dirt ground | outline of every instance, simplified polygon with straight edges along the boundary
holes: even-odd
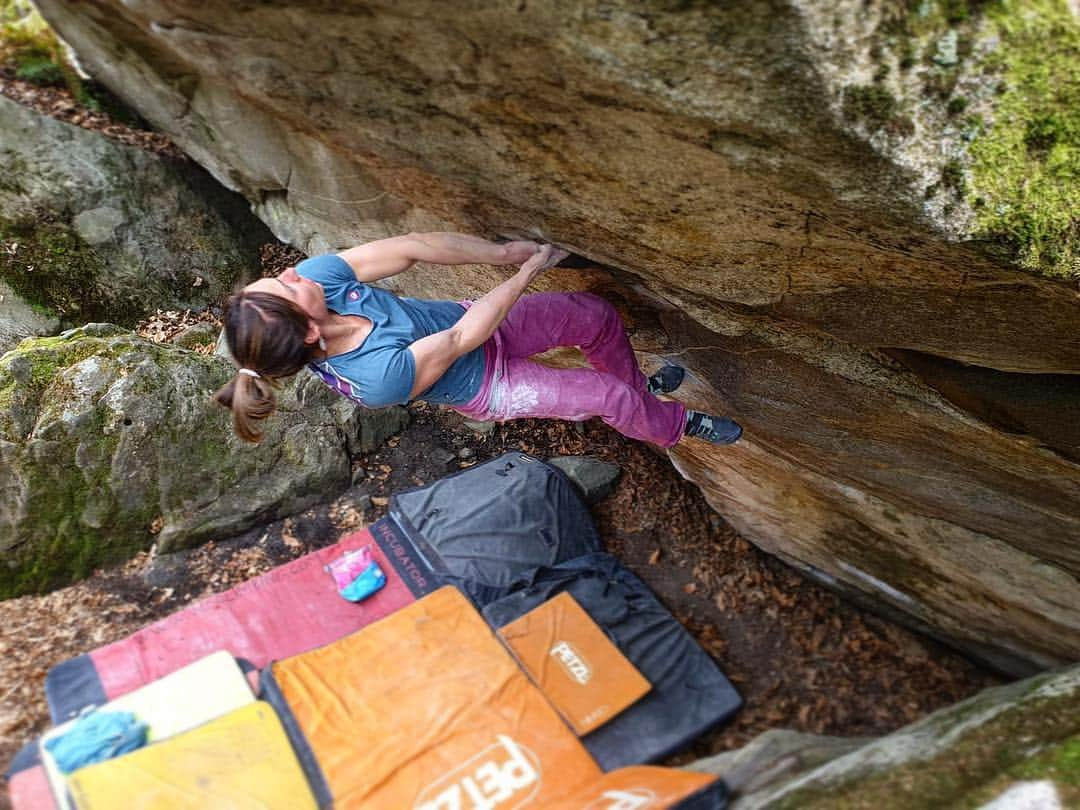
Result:
[[[385,515],[388,496],[515,448],[545,458],[565,454],[587,454],[619,464],[623,473],[614,493],[591,509],[605,544],[647,583],[727,673],[747,702],[734,721],[696,741],[674,764],[740,746],[767,729],[780,727],[840,736],[881,735],[1001,681],[955,653],[846,603],[740,538],[706,503],[696,487],[681,479],[663,455],[620,436],[596,420],[579,425],[531,419],[497,426],[486,435],[475,433],[458,414],[417,403],[409,426],[379,451],[355,459],[355,485],[331,503],[232,539],[166,558],[144,554],[124,566],[47,595],[0,602],[0,757],[7,762],[19,747],[48,726],[42,679],[51,665],[120,637],[198,598],[218,592],[322,546]]]

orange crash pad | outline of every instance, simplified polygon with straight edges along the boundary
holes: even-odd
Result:
[[[287,703],[287,722],[296,724],[318,768],[313,775],[309,757],[302,751],[321,803],[331,798],[335,808],[414,808],[418,810],[473,806],[501,810],[517,807],[541,807],[600,776],[599,768],[536,688],[528,680],[467,599],[453,587],[446,587],[339,641],[273,665],[266,681],[270,694]]]
[[[523,668],[579,736],[583,736],[614,717],[649,691],[652,686],[625,657],[570,594],[563,592],[497,631]]]

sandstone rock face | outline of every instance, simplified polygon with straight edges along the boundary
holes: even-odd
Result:
[[[528,233],[563,244],[596,265],[576,272],[554,272],[544,285],[598,290],[620,304],[644,362],[681,361],[691,372],[679,396],[694,407],[731,414],[747,428],[740,445],[720,449],[685,441],[670,455],[746,537],[824,581],[932,631],[1005,669],[1022,672],[1080,657],[1080,419],[1080,302],[1073,287],[1013,270],[975,244],[952,241],[940,195],[927,204],[925,181],[932,171],[891,149],[886,135],[838,120],[849,62],[864,71],[867,42],[840,14],[828,19],[803,2],[702,3],[622,2],[495,4],[407,2],[260,4],[40,0],[41,9],[93,73],[233,189],[243,192],[277,235],[314,253],[409,229],[458,228],[485,234]],[[395,278],[390,285],[403,292],[446,299],[474,294],[495,283],[498,273],[427,269]],[[871,1],[850,15],[881,15],[886,3]]]
[[[72,324],[107,319],[127,325],[157,309],[200,307],[220,300],[234,285],[258,267],[257,246],[270,238],[264,225],[251,214],[243,198],[224,191],[199,167],[114,142],[99,134],[51,119],[5,98],[0,98],[0,162],[5,166],[0,186],[0,277],[23,298]]]
[[[54,586],[86,574],[101,564],[120,561],[155,541],[164,552],[227,536],[311,505],[348,486],[351,472],[348,453],[369,450],[400,427],[404,409],[360,412],[309,374],[301,375],[281,392],[280,411],[260,446],[248,446],[233,437],[227,414],[209,398],[233,373],[227,361],[167,345],[153,344],[110,324],[93,324],[55,337],[26,340],[0,360],[0,595],[8,596]]]
[[[894,808],[941,806],[1001,808],[1059,808],[1075,806],[1080,799],[1077,777],[1080,772],[1080,667],[1075,666],[984,692],[889,735],[867,743],[779,731],[766,732],[742,750],[695,762],[688,769],[717,773],[739,781],[741,795],[731,806],[734,810],[867,807]]]

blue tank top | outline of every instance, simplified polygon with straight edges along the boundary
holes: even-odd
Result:
[[[337,391],[367,407],[373,408],[407,403],[415,378],[415,360],[408,346],[417,340],[450,327],[460,319],[466,310],[461,305],[448,301],[431,301],[399,297],[388,291],[359,282],[348,264],[339,255],[327,254],[302,261],[296,268],[297,273],[322,285],[328,309],[339,314],[364,316],[372,322],[372,329],[361,345],[354,350],[311,364],[310,368]],[[416,397],[429,402],[456,405],[468,403],[479,392],[484,376],[484,349],[480,347],[457,359],[433,385]]]

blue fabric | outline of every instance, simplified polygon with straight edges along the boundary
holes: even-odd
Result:
[[[418,339],[449,328],[461,318],[465,310],[461,305],[448,301],[429,301],[399,297],[390,292],[357,281],[351,267],[337,255],[328,254],[305,260],[296,266],[297,273],[322,285],[328,309],[339,314],[364,316],[372,322],[373,329],[360,347],[312,366],[314,371],[336,390],[368,407],[407,403],[415,378],[415,360],[407,347]],[[483,380],[485,360],[483,348],[479,347],[455,361],[436,383],[416,397],[430,402],[453,405],[465,404],[476,396]]]
[[[342,597],[351,602],[358,602],[367,598],[382,588],[387,582],[386,576],[376,562],[372,562],[348,585],[339,591]]]
[[[139,722],[131,712],[106,712],[92,711],[77,720],[71,729],[61,736],[49,740],[44,744],[61,771],[67,774],[87,765],[104,761],[140,748],[145,745],[149,726]]]

